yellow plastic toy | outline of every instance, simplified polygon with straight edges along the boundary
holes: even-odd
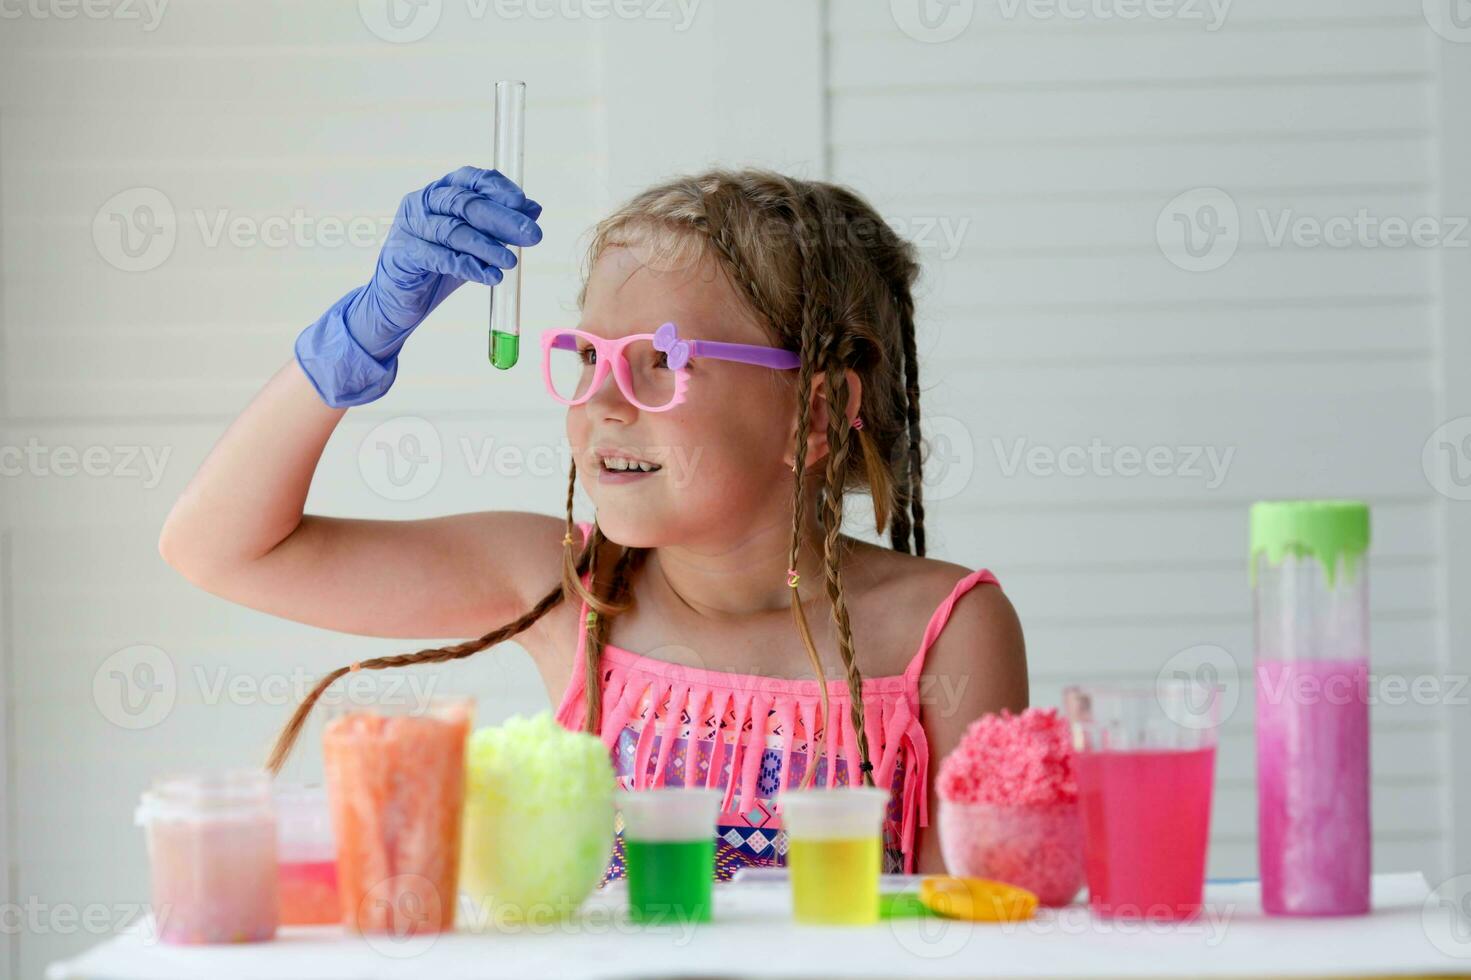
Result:
[[[995,880],[946,876],[929,876],[920,882],[920,901],[933,912],[944,917],[985,922],[1015,922],[1031,918],[1039,902],[1034,892]]]

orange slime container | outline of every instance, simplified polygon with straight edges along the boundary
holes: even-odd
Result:
[[[451,930],[454,924],[465,775],[464,749],[473,716],[470,699],[437,699],[426,713],[416,715],[373,708],[352,711],[328,722],[323,735],[325,773],[337,846],[337,874],[343,926],[359,932],[391,934],[398,938]]]

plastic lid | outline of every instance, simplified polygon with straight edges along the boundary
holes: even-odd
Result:
[[[615,803],[623,814],[625,839],[650,841],[682,841],[701,840],[713,837],[724,794],[723,790],[686,787],[669,787],[635,791],[621,791],[615,794]]]
[[[155,780],[151,788],[142,794],[139,807],[135,811],[135,823],[143,826],[155,819],[191,819],[234,818],[244,814],[272,813],[269,773],[263,770],[226,770],[211,772],[167,775]]]
[[[790,837],[812,840],[848,839],[880,835],[890,796],[889,791],[878,787],[855,786],[801,790],[785,790],[778,795],[777,802],[783,826]]]
[[[317,860],[335,857],[336,849],[326,788],[320,784],[281,784],[274,787],[273,798],[277,816],[278,836],[278,855],[282,861],[298,861]]]
[[[1359,559],[1366,553],[1370,540],[1369,506],[1361,501],[1341,500],[1258,501],[1251,508],[1251,576],[1254,585],[1258,556],[1264,554],[1270,563],[1279,564],[1289,555],[1297,557],[1315,557],[1322,563],[1328,584],[1334,584],[1340,559],[1350,580],[1354,577]]]

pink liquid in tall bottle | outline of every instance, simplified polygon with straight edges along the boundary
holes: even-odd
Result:
[[[1290,661],[1259,659],[1256,668],[1260,872],[1263,910],[1272,914],[1339,915],[1368,913],[1370,906],[1371,847],[1370,830],[1368,660],[1299,659]]]
[[[1186,919],[1200,910],[1203,892],[1215,753],[1213,747],[1185,750],[1086,751],[1076,756],[1076,772],[1085,833],[1085,865],[1092,912],[1103,916]]]

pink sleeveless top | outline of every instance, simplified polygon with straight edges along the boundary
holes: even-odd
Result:
[[[784,866],[787,842],[774,801],[779,790],[800,785],[823,730],[814,728],[822,702],[817,682],[701,669],[653,659],[607,644],[601,656],[603,689],[600,734],[610,751],[620,790],[691,785],[725,790],[716,830],[716,879],[727,880],[742,866]],[[957,599],[979,583],[999,584],[991,572],[982,568],[962,578],[933,614],[905,673],[862,680],[866,735],[875,785],[891,791],[884,831],[884,873],[913,873],[915,828],[929,825],[927,798],[930,752],[920,718],[919,683],[924,657],[946,623]],[[828,679],[833,728],[811,783],[815,787],[857,784],[859,759],[845,680]],[[585,633],[580,632],[571,681],[557,710],[556,721],[569,730],[582,730],[585,713]],[[623,874],[623,845],[620,825],[604,883]],[[581,523],[584,543],[592,524]],[[583,603],[579,620],[585,619],[589,608]]]

